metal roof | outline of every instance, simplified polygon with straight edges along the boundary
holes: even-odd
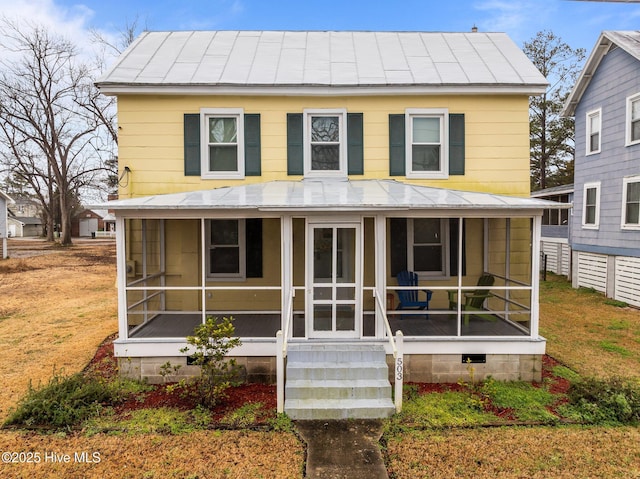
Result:
[[[604,56],[610,51],[613,46],[618,46],[640,61],[640,31],[603,31],[599,37],[577,81],[565,102],[561,115],[564,116],[573,116],[577,107],[593,76]]]
[[[167,91],[184,89],[233,93],[240,89],[255,88],[254,94],[268,94],[271,88],[364,88],[414,87],[422,92],[426,87],[443,86],[460,89],[468,86],[500,88],[531,94],[544,93],[547,81],[505,33],[380,32],[328,31],[168,31],[142,33],[120,57],[116,63],[97,83],[103,93]]]
[[[158,195],[113,201],[95,207],[116,210],[245,210],[320,211],[373,211],[415,209],[467,210],[471,209],[498,210],[538,210],[546,208],[565,208],[566,204],[549,201],[476,192],[461,191],[408,184],[393,180],[355,180],[316,179],[296,181],[275,181],[189,192]]]

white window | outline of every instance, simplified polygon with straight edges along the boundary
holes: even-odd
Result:
[[[586,155],[597,153],[599,153],[601,149],[601,109],[593,111],[586,114],[586,124],[587,130],[586,134],[587,138],[586,151]]]
[[[640,175],[629,177],[623,179],[623,193],[622,226],[623,229],[640,229]]]
[[[448,112],[444,109],[407,109],[406,114],[406,167],[407,177],[428,179],[435,178],[448,178]]]
[[[244,117],[242,109],[201,109],[201,170],[203,178],[214,179],[235,179],[244,177]]]
[[[583,217],[582,222],[583,228],[597,229],[599,227],[600,189],[600,182],[594,183],[586,183],[584,186],[583,211]]]
[[[626,144],[629,145],[635,144],[640,142],[640,93],[627,98],[627,111],[626,134]]]
[[[304,110],[304,168],[305,176],[315,177],[340,176],[347,177],[346,122],[346,110],[341,109],[337,110]]]
[[[245,226],[245,220],[227,219],[212,219],[207,222],[207,246],[208,254],[207,275],[210,278],[229,279],[242,279],[246,277]]]
[[[438,218],[414,218],[408,220],[408,231],[407,237],[408,241],[407,256],[407,261],[409,269],[418,273],[422,276],[449,276],[448,265],[448,221]]]

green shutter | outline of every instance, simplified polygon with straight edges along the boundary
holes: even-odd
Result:
[[[348,157],[348,175],[364,175],[364,161],[363,138],[363,113],[348,113],[347,118],[347,135]]]
[[[245,166],[245,176],[261,176],[261,142],[260,119],[260,114],[244,114],[244,144]]]
[[[449,114],[449,175],[465,175],[465,121],[464,114]]]
[[[404,176],[406,171],[405,156],[405,114],[389,114],[389,172],[390,176]]]
[[[400,272],[407,269],[407,218],[390,218],[388,223],[389,227],[390,249],[390,262],[391,276],[395,276]]]
[[[246,251],[246,276],[249,278],[261,278],[263,275],[263,246],[262,219],[260,218],[245,219]]]
[[[201,176],[200,148],[200,114],[184,114],[184,172],[185,176]]]
[[[457,276],[458,272],[458,254],[459,232],[459,219],[455,218],[449,218],[449,240],[450,276]],[[463,223],[462,240],[462,275],[466,276],[466,231],[465,226]]]
[[[291,113],[287,115],[287,175],[304,175],[303,150],[303,117],[302,113]]]

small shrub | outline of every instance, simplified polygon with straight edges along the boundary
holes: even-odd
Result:
[[[294,426],[292,420],[286,414],[282,413],[277,413],[276,416],[268,419],[268,425],[276,432],[286,432],[290,433],[294,431]]]
[[[38,427],[71,428],[87,418],[98,413],[101,409],[103,404],[111,401],[114,395],[113,389],[106,383],[94,378],[88,378],[79,373],[66,377],[56,373],[47,385],[35,389],[30,382],[27,394],[18,404],[5,423],[5,425],[14,425],[24,427]]]
[[[201,370],[195,384],[195,389],[199,402],[206,407],[214,407],[219,401],[225,397],[225,391],[231,386],[239,384],[239,375],[240,369],[234,359],[228,359],[227,354],[233,348],[241,345],[240,339],[233,336],[235,332],[231,318],[223,318],[220,322],[216,318],[208,317],[205,323],[197,327],[194,332],[194,336],[187,337],[187,342],[194,347],[196,351],[192,356],[194,365],[200,366]],[[186,352],[190,349],[186,347],[181,352]]]
[[[608,379],[587,378],[572,384],[568,392],[568,396],[571,403],[566,413],[572,417],[589,423],[622,424],[640,424],[640,381],[613,377]]]

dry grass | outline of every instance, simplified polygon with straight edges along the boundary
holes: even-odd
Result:
[[[541,283],[540,302],[540,333],[547,338],[547,353],[564,363],[582,375],[604,377],[615,375],[630,377],[637,377],[640,364],[640,310],[628,307],[619,307],[599,293],[584,289],[574,290],[566,279],[551,275],[546,282]]]
[[[58,437],[9,433],[0,434],[0,451],[31,451],[40,453],[40,464],[0,464],[0,477],[22,478],[73,479],[116,479],[141,478],[150,479],[195,478],[203,479],[228,478],[248,479],[253,478],[296,478],[301,477],[303,459],[301,446],[293,434],[234,431],[198,432],[176,436],[155,435],[117,436],[98,435],[91,437]],[[45,460],[45,452],[70,455],[70,463],[55,463]],[[74,461],[74,453],[84,452],[93,460],[93,453],[98,453],[99,463],[88,464]]]
[[[3,386],[0,390],[0,422],[6,418],[8,409],[24,394],[30,381],[35,385],[49,380],[54,370],[62,369],[70,373],[81,370],[93,356],[97,347],[105,337],[117,330],[117,297],[115,287],[115,248],[112,244],[107,246],[97,246],[87,245],[54,249],[55,253],[9,259],[0,262],[0,375],[3,379]],[[45,243],[40,246],[44,252],[48,247]]]
[[[2,380],[0,391],[0,421],[6,419],[8,410],[25,394],[29,383],[47,382],[56,370],[64,369],[69,374],[82,370],[90,360],[103,339],[117,330],[117,294],[115,288],[115,245],[85,244],[66,249],[53,248],[42,242],[16,243],[20,248],[9,252],[14,258],[0,262],[0,376]],[[2,431],[0,435],[0,452],[39,452],[41,464],[0,464],[0,477],[23,478],[225,478],[300,478],[304,459],[302,446],[293,434],[225,431],[201,432],[175,436],[152,435],[120,436],[97,435],[92,437],[73,435],[67,437],[36,435]],[[99,453],[99,464],[75,463],[73,453]],[[70,463],[55,463],[45,460],[46,452],[70,455]]]
[[[628,479],[640,477],[640,430],[632,428],[544,428],[529,428],[479,429],[451,431],[429,431],[406,434],[400,439],[393,439],[388,442],[389,471],[397,479],[429,478],[433,479],[470,478],[478,479],[513,478],[547,479],[604,478],[623,478]]]

